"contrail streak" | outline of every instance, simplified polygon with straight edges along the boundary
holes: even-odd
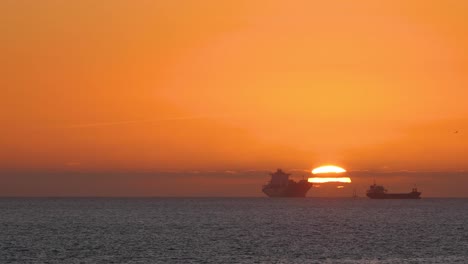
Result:
[[[124,121],[102,122],[92,123],[78,124],[67,126],[69,128],[82,128],[91,127],[110,126],[125,125],[129,124],[146,123],[151,123],[168,121],[185,120],[193,120],[207,118],[209,118],[205,116],[201,116],[197,117],[176,117],[170,118],[156,119],[134,120]]]

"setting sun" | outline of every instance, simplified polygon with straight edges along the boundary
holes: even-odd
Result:
[[[310,178],[309,177],[308,182],[315,183],[351,183],[351,179],[348,177],[343,177],[329,178],[313,177],[315,178]]]
[[[308,182],[315,183],[351,183],[351,179],[348,177],[314,177],[308,179]],[[333,165],[326,165],[314,169],[312,170],[312,174],[337,174],[346,172],[346,170],[340,167]]]
[[[330,173],[341,173],[346,172],[346,170],[340,167],[332,165],[325,165],[327,166],[322,166],[314,169],[312,170],[312,174]]]

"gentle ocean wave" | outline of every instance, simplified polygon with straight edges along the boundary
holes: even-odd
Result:
[[[468,263],[468,199],[375,200],[366,199],[286,198],[150,198],[146,199],[128,198],[63,198],[49,199],[5,198],[0,200],[0,263]]]

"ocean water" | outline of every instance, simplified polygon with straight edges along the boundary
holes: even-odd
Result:
[[[0,263],[468,263],[468,199],[375,200],[365,199],[286,198],[282,199],[260,198],[146,198],[1,198],[0,203]]]

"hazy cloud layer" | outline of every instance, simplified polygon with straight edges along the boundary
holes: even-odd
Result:
[[[219,171],[205,172],[197,171],[175,172],[68,172],[3,172],[0,176],[0,196],[226,196],[230,197],[243,196],[264,196],[260,187],[269,180],[271,171],[265,170],[252,170],[250,171]],[[336,189],[337,184],[321,184],[319,188],[312,188],[307,195],[313,197],[330,196],[349,197],[355,188],[362,197],[365,191],[374,180],[391,191],[405,192],[416,186],[422,191],[424,197],[459,197],[468,196],[468,172],[410,172],[406,171],[390,172],[352,171],[347,174],[352,180],[351,184],[346,184],[344,189]],[[293,172],[291,177],[297,180],[302,179],[303,175]]]

